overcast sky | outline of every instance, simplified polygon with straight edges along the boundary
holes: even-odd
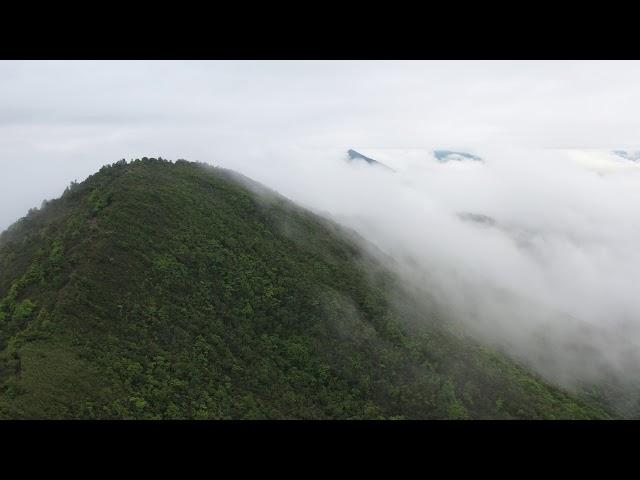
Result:
[[[1,61],[0,66],[0,231],[46,198],[57,197],[71,180],[81,180],[107,162],[146,156],[198,160],[238,169],[251,158],[269,161],[264,152],[278,153],[279,149],[346,149],[352,147],[403,148],[429,146],[452,148],[510,144],[543,147],[604,148],[633,147],[640,143],[640,62],[496,61],[429,61],[411,62],[389,61],[258,61],[180,62],[169,61]]]

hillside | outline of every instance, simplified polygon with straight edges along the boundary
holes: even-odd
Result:
[[[354,235],[232,172],[195,163],[145,159],[108,165],[80,184],[72,184],[60,198],[46,203],[0,235],[0,418],[178,418],[217,419],[243,418],[316,419],[607,418],[607,412],[543,382],[500,354],[442,328],[424,312],[411,307],[411,299],[375,258],[361,252]]]

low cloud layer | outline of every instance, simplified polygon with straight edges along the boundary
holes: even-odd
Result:
[[[569,385],[601,379],[612,374],[627,377],[638,374],[640,339],[640,295],[640,252],[636,246],[640,235],[640,165],[612,157],[608,151],[588,152],[588,156],[601,158],[595,167],[574,151],[517,149],[486,149],[479,153],[485,162],[463,161],[438,162],[431,150],[362,149],[362,153],[395,168],[393,172],[361,162],[349,162],[345,151],[281,152],[266,168],[267,162],[256,159],[243,167],[247,173],[300,203],[353,228],[397,261],[394,267],[415,287],[429,293],[453,319],[464,322],[475,334],[532,364],[545,376]]]

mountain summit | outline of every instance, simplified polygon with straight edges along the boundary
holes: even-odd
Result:
[[[352,149],[348,150],[348,151],[349,160],[354,161],[364,161],[370,165],[379,166],[385,169],[391,171],[395,171],[383,163],[368,157]]]
[[[479,162],[483,162],[482,158],[476,155],[465,152],[445,150],[435,150],[433,153],[437,160],[441,162],[458,161],[467,161],[469,160]]]

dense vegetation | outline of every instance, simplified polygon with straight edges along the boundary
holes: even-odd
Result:
[[[389,292],[398,289],[393,277],[359,249],[349,233],[232,172],[188,162],[145,159],[108,165],[80,184],[73,183],[59,199],[47,202],[0,235],[0,418],[194,418],[198,419],[263,418],[427,419],[506,418],[607,418],[606,412],[547,384],[498,353],[482,347],[431,322],[427,314],[391,303]]]

